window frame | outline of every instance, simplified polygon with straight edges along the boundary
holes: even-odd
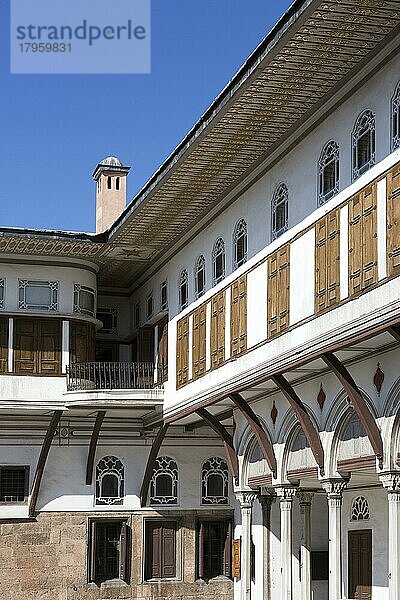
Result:
[[[248,229],[247,224],[244,218],[240,218],[236,223],[233,231],[233,268],[234,270],[238,268],[247,262],[248,256]],[[238,260],[238,244],[240,238],[244,238],[244,253],[242,258]]]
[[[168,309],[168,282],[169,281],[165,280],[161,282],[160,287],[160,305],[161,311],[167,311]],[[163,299],[163,294],[165,294],[165,299]]]
[[[218,237],[215,241],[213,247],[212,253],[213,271],[213,284],[214,286],[221,282],[226,276],[226,252],[225,243],[222,237]],[[222,255],[222,271],[220,275],[217,275],[217,259]]]
[[[181,311],[188,307],[189,303],[189,284],[188,273],[186,269],[183,269],[180,273],[178,284],[178,293],[179,307]],[[183,303],[183,298],[182,291],[185,286],[186,290],[186,299]]]
[[[114,335],[118,333],[118,312],[116,308],[102,307],[98,307],[96,313],[96,319],[102,322],[103,326],[99,331],[100,334]],[[102,313],[104,315],[111,315],[112,323],[111,328],[104,328],[104,322],[101,317]]]
[[[6,288],[6,279],[2,277],[1,279],[0,277],[0,290],[2,290],[2,299],[0,296],[0,310],[2,310],[5,308]]]
[[[400,148],[400,80],[395,87],[394,92],[391,99],[391,125],[390,129],[391,133],[391,150],[392,152]]]
[[[19,310],[27,310],[41,312],[58,312],[59,308],[59,281],[40,280],[18,279],[18,306]],[[32,304],[27,302],[26,295],[26,291],[29,286],[48,288],[50,292],[51,299],[49,305],[39,304]]]
[[[124,505],[125,497],[125,466],[119,457],[112,455],[105,455],[97,461],[96,468],[94,502],[95,506],[107,506],[108,508],[112,506],[117,506],[119,507]],[[118,478],[118,487],[119,495],[115,497],[104,497],[101,495],[102,481],[105,475],[112,475]],[[99,474],[99,464],[106,461],[110,462],[112,458],[116,464],[120,463],[119,472],[117,468],[108,468],[104,466],[103,472]]]
[[[229,506],[229,470],[226,461],[218,456],[212,456],[204,461],[202,464],[201,473],[201,506]],[[222,477],[224,494],[220,496],[209,495],[205,492],[209,491],[207,487],[208,480],[211,475],[217,475]],[[209,467],[205,466],[209,463]]]
[[[222,577],[232,580],[232,553],[233,525],[231,516],[221,516],[222,517],[212,516],[198,517],[196,525],[196,578],[207,582],[217,578]],[[204,527],[218,524],[221,528],[224,524],[227,528],[222,557],[223,573],[209,577],[210,573],[205,573],[205,538]]]
[[[135,303],[135,307],[134,318],[135,329],[139,329],[141,324],[141,305],[140,301],[139,301]]]
[[[130,549],[131,545],[131,531],[128,518],[114,517],[108,517],[104,518],[98,517],[89,517],[87,528],[87,582],[98,586],[109,581],[120,581],[125,583],[129,583],[130,575],[130,571],[131,553]],[[96,546],[96,531],[99,526],[103,526],[110,525],[115,523],[120,524],[121,529],[120,534],[120,543],[118,577],[110,579],[100,579],[97,573]]]
[[[197,258],[195,263],[194,272],[195,294],[196,299],[200,298],[205,293],[206,289],[206,263],[204,255],[200,254]],[[203,285],[202,289],[199,289],[198,283],[198,277],[201,272],[203,273]]]
[[[274,240],[280,237],[283,233],[287,231],[289,227],[289,218],[288,220],[289,212],[289,192],[288,187],[283,181],[277,185],[274,191],[271,202],[271,239]],[[283,226],[277,229],[277,211],[278,207],[284,203],[285,221]]]
[[[155,461],[149,486],[150,506],[177,506],[179,503],[179,469],[177,461],[172,457],[164,455],[165,456],[159,456]],[[157,477],[161,475],[170,475],[172,482],[172,492],[171,496],[161,496],[156,495],[157,489]]]
[[[335,140],[331,139],[322,148],[318,162],[318,171],[317,175],[318,179],[318,206],[322,206],[324,204],[339,192],[340,184],[340,150],[339,146]],[[334,164],[335,178],[335,184],[332,189],[324,193],[324,179],[325,169],[333,163]]]
[[[153,317],[154,313],[154,303],[153,292],[151,291],[147,294],[146,299],[146,320],[150,320]]]
[[[376,159],[376,114],[370,109],[365,109],[357,117],[352,133],[352,182],[356,181],[361,175],[368,171],[371,167],[375,165]],[[370,153],[370,159],[361,166],[358,163],[358,143],[369,131]],[[369,125],[363,125],[363,121],[365,121],[369,119]]]
[[[29,493],[29,481],[30,467],[29,465],[11,464],[4,464],[0,466],[0,492],[1,490],[1,479],[3,471],[9,471],[15,469],[19,469],[24,470],[24,500],[8,501],[2,501],[0,495],[0,506],[20,506],[28,503]]]
[[[73,312],[76,314],[80,314],[95,317],[96,313],[96,290],[88,286],[77,283],[74,283],[73,304]],[[93,298],[93,311],[92,311],[81,306],[81,292],[91,295]]]

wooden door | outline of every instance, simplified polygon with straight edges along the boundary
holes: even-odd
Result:
[[[348,566],[349,588],[349,598],[359,600],[371,600],[372,588],[372,530],[348,531]]]

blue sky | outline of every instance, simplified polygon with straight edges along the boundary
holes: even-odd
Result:
[[[9,64],[9,0],[0,1],[0,168],[0,226],[14,226],[87,231],[93,231],[95,226],[95,189],[91,174],[98,161],[110,154],[116,154],[124,163],[132,165],[128,186],[128,201],[132,198],[189,130],[251,52],[290,5],[288,0],[152,0],[152,69],[149,75],[11,75]]]

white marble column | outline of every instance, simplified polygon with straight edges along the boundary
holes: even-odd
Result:
[[[237,492],[236,497],[240,503],[241,511],[242,532],[241,537],[241,585],[240,600],[250,600],[251,596],[251,551],[252,537],[251,533],[252,519],[252,509],[254,501],[257,497],[256,492]]]
[[[380,479],[388,494],[388,552],[389,572],[388,576],[389,584],[389,600],[399,600],[400,596],[400,472],[393,472],[381,475]]]
[[[279,487],[276,490],[280,503],[281,529],[281,600],[292,600],[292,509],[293,499],[296,493],[296,487]]]
[[[329,517],[329,600],[342,600],[342,547],[341,524],[341,514],[342,508],[343,490],[347,484],[347,481],[342,479],[335,479],[322,482],[322,486],[327,494]]]
[[[311,537],[312,533],[311,528],[311,507],[314,494],[313,492],[299,491],[297,495],[299,501],[300,511],[302,522],[300,554],[301,591],[301,600],[311,600]]]
[[[267,492],[264,494],[262,489],[261,495],[258,498],[262,508],[263,528],[263,596],[264,600],[271,600],[271,508],[276,499],[274,495]]]

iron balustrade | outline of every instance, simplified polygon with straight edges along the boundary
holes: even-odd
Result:
[[[86,363],[73,363],[67,367],[67,391],[81,391],[127,389],[151,389],[159,385],[154,380],[154,364],[149,362],[140,362],[136,363],[128,362],[90,362]]]

